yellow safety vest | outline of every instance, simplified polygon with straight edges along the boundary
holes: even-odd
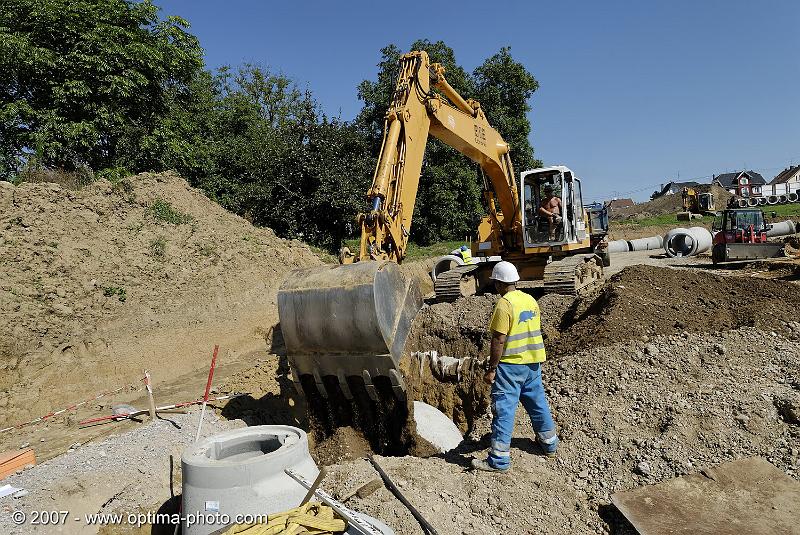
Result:
[[[472,264],[472,259],[471,252],[469,249],[462,251],[460,251],[460,254],[465,264]]]
[[[502,299],[506,299],[512,306],[512,318],[511,329],[507,335],[502,356],[500,362],[516,364],[527,364],[544,362],[546,358],[541,328],[540,308],[535,299],[522,291],[515,290],[506,294]]]

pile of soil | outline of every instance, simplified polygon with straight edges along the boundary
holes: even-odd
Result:
[[[633,206],[614,209],[609,215],[612,220],[639,220],[658,215],[676,213],[683,210],[683,203],[681,193],[662,196],[647,202],[636,204]],[[699,193],[711,192],[714,196],[715,207],[719,210],[724,209],[733,195],[724,189],[716,185],[705,184],[693,188]]]
[[[756,327],[764,329],[779,329],[782,322],[794,321],[800,302],[800,295],[795,286],[778,281],[749,277],[723,276],[692,270],[679,270],[642,265],[627,267],[612,277],[595,300],[577,301],[562,318],[559,335],[551,338],[549,348],[551,355],[568,354],[591,347],[604,346],[645,336],[666,335],[684,332],[708,332],[730,330],[746,327]]]
[[[684,333],[589,348],[544,364],[544,381],[561,440],[555,460],[538,455],[529,417],[519,409],[511,447],[512,471],[508,474],[491,474],[466,470],[472,457],[483,458],[489,445],[488,417],[474,442],[467,441],[452,454],[423,459],[410,457],[379,458],[379,462],[415,506],[441,534],[490,534],[637,533],[610,503],[613,492],[649,485],[748,456],[761,456],[792,477],[800,481],[800,428],[797,416],[800,406],[800,323],[794,323],[773,336],[769,331],[747,328],[721,333]],[[347,505],[387,522],[400,535],[415,535],[423,532],[405,508],[384,488],[369,496],[352,498]],[[331,467],[323,486],[341,495],[376,476],[368,462],[356,460]]]
[[[279,239],[270,229],[253,227],[249,222],[224,210],[176,175],[168,174],[141,174],[114,184],[102,179],[76,192],[51,183],[13,185],[0,181],[0,316],[0,426],[22,422],[100,391],[138,381],[144,369],[149,369],[157,383],[206,365],[214,343],[222,347],[220,362],[229,362],[266,350],[267,331],[277,322],[276,288],[284,274],[295,267],[319,264],[320,260],[302,242]]]

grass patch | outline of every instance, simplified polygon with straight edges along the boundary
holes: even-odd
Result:
[[[108,297],[118,296],[118,300],[121,302],[125,302],[127,298],[126,291],[124,287],[118,287],[111,286],[103,288],[103,296]]]
[[[156,259],[162,261],[165,259],[166,255],[167,244],[166,240],[163,236],[154,239],[150,242],[149,249],[151,256]]]
[[[800,203],[789,203],[791,204],[775,205],[768,205],[760,207],[764,212],[768,219],[771,217],[772,212],[775,212],[777,218],[786,217],[791,217],[800,216]]]
[[[622,228],[629,229],[641,227],[660,226],[679,223],[677,220],[677,213],[671,213],[669,214],[663,214],[638,220],[634,219],[620,220],[611,220],[609,225],[613,228]],[[698,221],[710,221],[714,219],[711,217],[704,216],[702,220],[692,220],[693,222]],[[680,223],[689,223],[684,221]]]
[[[149,215],[156,221],[170,224],[179,225],[192,222],[194,218],[191,215],[183,213],[173,207],[169,202],[162,199],[158,199],[149,207],[148,211]]]

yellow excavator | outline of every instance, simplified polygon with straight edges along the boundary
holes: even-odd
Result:
[[[360,249],[354,253],[344,248],[340,254],[341,264],[294,271],[281,285],[278,296],[280,324],[297,390],[316,388],[324,398],[341,393],[348,400],[364,391],[375,401],[385,392],[403,398],[406,386],[397,368],[412,322],[423,302],[416,281],[405,279],[398,266],[406,254],[427,138],[430,134],[479,164],[484,176],[484,202],[487,214],[479,224],[472,246],[473,264],[452,266],[435,274],[437,299],[450,300],[486,289],[493,266],[502,259],[515,263],[523,280],[544,280],[545,291],[576,294],[594,287],[603,280],[603,265],[609,265],[604,241],[609,227],[605,209],[590,210],[583,207],[580,179],[564,165],[522,172],[518,187],[509,153],[509,146],[489,123],[478,101],[463,98],[447,82],[443,65],[431,64],[426,51],[414,51],[401,56],[395,90],[386,115],[381,152],[367,198],[370,211],[356,216],[361,229]]]

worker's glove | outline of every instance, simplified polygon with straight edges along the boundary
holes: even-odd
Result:
[[[560,224],[563,220],[563,218],[559,215],[554,215],[554,221],[556,224]]]

